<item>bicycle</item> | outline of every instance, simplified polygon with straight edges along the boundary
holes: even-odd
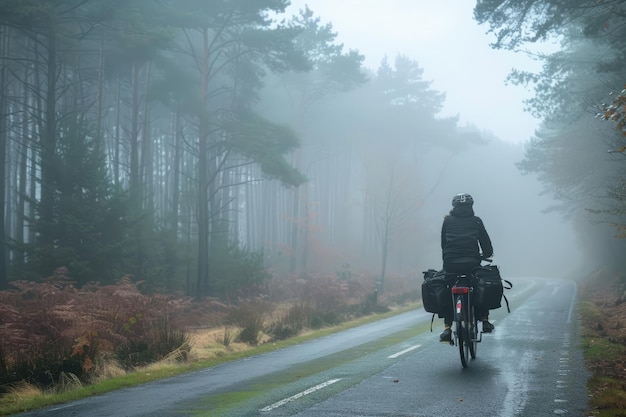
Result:
[[[422,300],[425,311],[433,313],[431,324],[431,332],[435,314],[445,318],[452,308],[453,315],[452,320],[455,324],[449,344],[453,346],[458,346],[462,364],[465,369],[468,365],[469,359],[476,359],[477,346],[482,340],[482,319],[475,316],[475,303],[483,309],[490,310],[500,308],[502,298],[506,303],[507,309],[510,313],[509,303],[503,291],[512,288],[511,282],[501,278],[498,266],[491,265],[493,259],[483,258],[487,265],[482,264],[469,273],[447,273],[443,270],[437,271],[433,269],[423,271],[424,279],[422,286]]]
[[[472,302],[474,288],[471,284],[472,274],[458,274],[451,289],[453,301],[454,316],[453,321],[455,326],[450,344],[458,346],[462,365],[464,368],[468,367],[468,362],[469,358],[475,359],[477,352],[477,344],[482,341],[482,331],[478,332],[478,321],[475,314],[474,306]]]
[[[477,354],[477,349],[478,343],[482,342],[482,328],[479,332],[478,319],[475,313],[475,307],[473,302],[474,290],[473,281],[474,283],[476,278],[472,273],[467,274],[457,274],[451,289],[454,313],[453,320],[455,327],[450,344],[459,346],[460,357],[463,368],[468,368],[468,358],[475,359]],[[483,259],[487,263],[491,263],[492,259]]]

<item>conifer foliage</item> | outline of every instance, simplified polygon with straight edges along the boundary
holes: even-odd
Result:
[[[276,180],[292,187],[306,180],[284,157],[300,144],[292,130],[261,117],[252,109],[266,73],[291,69],[308,70],[308,60],[293,44],[300,28],[280,23],[270,16],[284,11],[288,1],[124,2],[113,0],[12,0],[0,3],[0,147],[6,174],[1,180],[2,210],[7,213],[1,241],[0,287],[6,288],[13,279],[38,279],[61,265],[67,267],[79,286],[94,281],[112,285],[124,273],[149,282],[148,288],[207,296],[214,285],[208,263],[216,246],[238,244],[238,231],[229,228],[241,188],[254,181]]]

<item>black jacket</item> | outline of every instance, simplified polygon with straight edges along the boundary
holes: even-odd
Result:
[[[459,262],[470,262],[474,261],[480,264],[481,251],[482,249],[482,256],[490,258],[493,254],[493,247],[489,236],[481,219],[475,215],[471,205],[459,205],[451,210],[450,214],[445,217],[442,225],[441,238],[442,254],[444,263],[450,262],[454,263]]]

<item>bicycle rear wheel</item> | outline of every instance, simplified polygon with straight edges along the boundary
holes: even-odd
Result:
[[[467,340],[467,334],[463,326],[463,321],[457,321],[458,343],[459,351],[460,355],[461,363],[464,368],[468,367],[469,352],[469,348],[470,344]]]
[[[468,367],[468,362],[470,355],[470,350],[471,342],[469,330],[469,323],[467,311],[465,304],[465,300],[459,295],[455,304],[458,308],[460,302],[460,312],[456,313],[455,327],[461,362],[464,368]]]

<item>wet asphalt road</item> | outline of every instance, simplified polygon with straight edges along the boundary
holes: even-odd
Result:
[[[491,317],[497,329],[492,335],[484,335],[476,357],[465,370],[461,365],[457,348],[438,342],[443,320],[435,319],[433,332],[429,331],[431,315],[421,309],[295,346],[201,371],[66,404],[18,415],[24,417],[63,417],[232,416],[371,417],[463,416],[467,417],[508,416],[585,416],[587,394],[585,386],[587,377],[579,348],[578,326],[575,308],[576,287],[573,282],[557,279],[513,279],[514,289],[505,293],[511,303],[511,313],[507,314],[506,307],[493,311]]]

